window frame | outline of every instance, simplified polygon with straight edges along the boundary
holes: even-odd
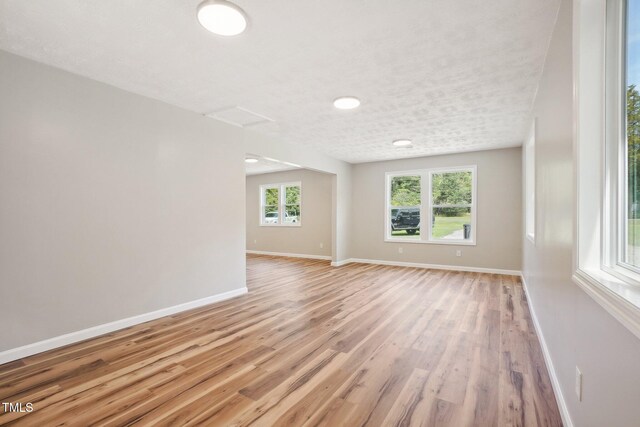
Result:
[[[637,337],[640,338],[640,282],[626,271],[614,267],[619,240],[617,227],[620,198],[617,185],[620,169],[619,143],[608,143],[619,138],[619,126],[616,136],[616,123],[620,124],[621,96],[620,83],[624,70],[621,60],[622,49],[627,50],[623,37],[626,31],[623,11],[627,0],[599,0],[578,3],[574,9],[573,53],[574,57],[574,135],[575,187],[576,201],[574,211],[575,234],[573,256],[573,282]]]
[[[477,227],[477,165],[467,165],[463,166],[441,167],[413,170],[385,172],[385,200],[384,204],[385,208],[384,221],[384,241],[388,243],[402,243],[448,245],[477,246],[477,241],[476,237]],[[431,224],[433,212],[432,175],[436,174],[451,173],[456,172],[471,172],[472,176],[472,203],[470,204],[471,212],[471,235],[469,240],[435,239],[432,236],[432,229]],[[391,191],[391,183],[393,178],[403,176],[420,176],[420,192],[421,196],[420,209],[420,234],[418,238],[395,237],[391,235],[391,218],[390,213],[392,208],[400,208],[391,205],[390,201]],[[422,225],[425,221],[428,226],[428,231],[424,232]],[[424,197],[426,189],[428,196]]]
[[[605,171],[604,190],[604,199],[602,217],[604,219],[602,229],[601,268],[606,272],[629,284],[640,287],[640,267],[629,264],[624,261],[627,239],[628,190],[626,108],[627,83],[626,78],[626,46],[627,0],[608,0],[606,20],[605,83],[605,144],[604,167]]]
[[[267,184],[259,185],[259,225],[266,227],[302,227],[302,212],[303,208],[302,185],[302,181],[291,182]],[[292,187],[300,187],[300,198],[299,203],[300,209],[300,213],[298,221],[294,223],[284,223],[283,220],[286,210],[286,189]],[[278,189],[278,219],[277,223],[266,223],[264,220],[264,210],[266,206],[272,206],[265,204],[266,198],[266,190],[276,188]]]
[[[535,246],[536,224],[536,180],[535,157],[536,121],[534,117],[529,133],[525,142],[524,150],[525,160],[525,190],[524,194],[525,214],[525,235]]]

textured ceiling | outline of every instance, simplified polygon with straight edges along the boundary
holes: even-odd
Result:
[[[252,175],[275,172],[278,172],[290,170],[297,169],[297,167],[279,161],[274,159],[267,159],[254,155],[248,155],[246,156],[258,159],[258,163],[245,163],[245,169],[246,175]]]
[[[381,0],[235,0],[249,15],[250,23],[247,33],[233,38],[222,38],[209,33],[198,24],[195,15],[198,0],[0,0],[0,48],[128,90],[204,114],[239,106],[275,120],[252,127],[294,144],[311,147],[351,163],[520,145],[528,126],[527,121],[560,0],[493,0],[489,1]],[[362,106],[356,111],[336,111],[332,106],[333,98],[352,94],[362,99]],[[395,149],[390,141],[406,137],[415,141],[412,149]]]

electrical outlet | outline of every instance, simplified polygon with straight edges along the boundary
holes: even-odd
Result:
[[[582,401],[582,393],[583,381],[583,377],[582,373],[578,367],[576,365],[575,389],[575,391],[578,401]]]
[[[320,243],[319,246],[322,250],[324,246],[324,244],[322,243]]]
[[[257,240],[255,238],[254,240],[254,244],[257,244]]]
[[[401,255],[403,253],[403,249],[404,248],[400,247],[399,246],[398,251]]]
[[[456,255],[457,257],[461,257],[462,255],[462,251],[460,250],[456,250]]]

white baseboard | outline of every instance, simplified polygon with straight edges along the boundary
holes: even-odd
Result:
[[[529,309],[533,322],[542,350],[546,365],[548,370],[552,385],[552,386],[563,422],[564,427],[573,427],[573,425],[567,405],[563,395],[561,387],[552,361],[550,353],[541,328],[529,293],[527,288],[526,281],[523,275],[521,275],[522,285],[527,298],[527,301]]]
[[[406,262],[379,260],[351,258],[340,261],[331,263],[332,266],[337,267],[350,263],[356,263],[373,264],[406,267],[410,267],[430,269],[450,270],[455,271],[476,272],[494,274],[511,275],[520,276],[521,272],[517,270],[511,270],[477,267],[431,264]]]
[[[300,254],[288,253],[274,252],[262,251],[250,250],[246,250],[247,255],[248,254],[267,255],[272,256],[287,257],[298,258],[311,259],[326,260],[330,260],[333,258],[330,256],[320,255]]]
[[[64,346],[112,332],[118,330],[184,311],[232,298],[247,293],[248,289],[245,287],[230,291],[169,307],[100,325],[81,330],[1,352],[0,353],[0,364],[6,363],[46,351]]]

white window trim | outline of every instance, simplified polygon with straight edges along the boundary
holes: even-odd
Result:
[[[394,243],[425,244],[476,246],[477,212],[477,165],[469,165],[467,166],[443,167],[415,170],[386,172],[385,177],[385,204],[384,227],[384,242]],[[472,172],[472,178],[471,230],[471,236],[470,240],[457,240],[433,239],[431,235],[432,206],[431,175],[445,172]],[[421,202],[420,206],[421,220],[421,226],[426,221],[428,233],[424,233],[422,227],[419,238],[401,238],[392,236],[390,226],[390,212],[392,208],[399,208],[390,206],[391,179],[399,176],[420,176],[421,180]],[[426,188],[428,197],[424,197]]]
[[[526,141],[524,150],[525,156],[525,193],[524,197],[525,201],[525,235],[535,246],[536,214],[536,180],[535,157],[536,119],[534,118],[531,128]]]
[[[291,182],[260,185],[259,198],[260,196],[259,207],[259,225],[265,227],[302,227],[302,221],[303,200],[302,191],[302,184],[300,180],[295,182]],[[300,219],[295,223],[283,223],[282,220],[284,216],[286,204],[286,196],[285,189],[288,187],[294,187],[296,186],[300,187]],[[264,203],[265,199],[265,190],[274,188],[279,188],[278,197],[279,197],[278,212],[278,223],[265,223],[263,214],[265,205]]]
[[[613,126],[620,112],[620,60],[619,52],[622,27],[619,19],[623,0],[596,0],[598,1],[574,3],[574,74],[575,88],[574,123],[576,178],[576,189],[574,259],[573,281],[624,326],[640,339],[640,283],[627,274],[621,275],[619,270],[611,268],[614,253],[609,243],[612,233],[617,233],[617,211],[620,197],[617,190],[618,164],[606,161],[612,159],[619,161],[616,151],[617,144],[606,144],[607,139],[616,138]],[[605,96],[611,92],[615,96]]]

